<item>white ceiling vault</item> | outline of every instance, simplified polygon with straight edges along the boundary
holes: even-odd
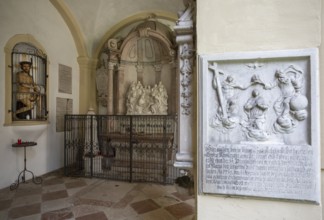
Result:
[[[140,14],[151,13],[166,14],[177,18],[177,13],[185,7],[182,0],[104,0],[65,0],[64,2],[67,7],[68,12],[71,13],[75,21],[75,25],[79,26],[78,28],[81,32],[82,39],[89,57],[91,57],[101,45],[108,32],[125,19]],[[174,21],[161,17],[157,19],[171,28],[175,25]],[[129,30],[132,27],[128,27]]]

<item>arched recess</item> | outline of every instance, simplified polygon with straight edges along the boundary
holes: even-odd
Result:
[[[88,54],[86,48],[85,41],[82,34],[80,27],[78,23],[69,9],[64,0],[49,0],[61,15],[68,27],[71,33],[75,43],[79,58],[80,57],[88,57]]]
[[[113,37],[119,32],[125,28],[132,25],[133,24],[138,22],[143,21],[151,17],[156,17],[154,18],[172,22],[176,22],[178,18],[176,14],[164,11],[152,10],[154,11],[144,12],[138,13],[128,17],[119,22],[107,31],[100,41],[96,48],[93,52],[92,57],[100,57],[100,54],[102,49],[107,42],[107,40]]]
[[[95,98],[96,95],[95,86],[94,74],[97,60],[89,58],[84,38],[79,24],[69,9],[67,5],[64,0],[49,0],[58,11],[61,15],[68,27],[71,33],[75,43],[78,54],[77,60],[79,65],[80,72],[79,109],[79,113],[83,114],[87,112],[90,107],[96,107]]]
[[[48,122],[36,121],[17,121],[13,122],[12,119],[12,113],[11,109],[12,103],[12,88],[11,59],[11,55],[12,51],[16,44],[24,42],[32,45],[46,54],[44,47],[31,35],[29,34],[17,34],[10,38],[6,44],[4,48],[5,56],[5,68],[6,66],[5,73],[5,124],[3,125],[29,125],[46,123]],[[47,97],[47,101],[48,99],[48,91],[46,91]],[[47,60],[47,67],[48,67],[49,62],[47,58]],[[47,85],[48,83],[48,77],[47,79]],[[48,69],[47,68],[47,73],[48,73]]]
[[[146,19],[130,24],[131,28],[125,28],[129,33],[121,37],[117,33],[115,38],[106,39],[106,42],[100,50],[100,64],[97,73],[97,85],[99,97],[99,110],[105,108],[102,106],[107,106],[107,112],[101,111],[102,114],[126,114],[126,94],[130,85],[134,82],[140,81],[142,85],[148,89],[162,83],[170,97],[168,101],[169,108],[167,114],[176,114],[176,98],[175,94],[177,89],[176,80],[177,76],[176,71],[176,49],[175,36],[170,28],[157,19],[155,15],[150,14]],[[147,110],[138,114],[154,114]],[[120,30],[120,32],[125,34],[126,30]]]

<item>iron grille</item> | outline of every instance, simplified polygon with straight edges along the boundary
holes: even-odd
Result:
[[[173,166],[175,155],[177,149],[175,137],[176,129],[176,118],[173,116],[143,116],[99,115],[65,115],[65,174],[69,176],[84,176],[105,178],[114,180],[144,182],[153,182],[167,184],[174,183],[174,179],[179,176],[179,169]]]

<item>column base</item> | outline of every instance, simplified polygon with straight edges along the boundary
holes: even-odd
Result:
[[[177,153],[176,156],[176,160],[174,164],[174,167],[183,168],[193,168],[193,159],[191,154],[187,153]]]

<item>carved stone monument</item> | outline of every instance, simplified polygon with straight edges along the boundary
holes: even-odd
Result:
[[[315,49],[302,50],[225,54],[204,56],[200,57],[201,68],[200,77],[200,138],[200,171],[199,192],[238,196],[248,196],[306,201],[319,203],[320,170],[319,165],[319,128],[318,93],[317,53]]]
[[[162,83],[163,82],[159,82],[159,85],[155,84],[153,88],[149,86],[143,86],[140,81],[132,83],[128,89],[126,103],[127,115],[167,115],[168,105],[168,97],[166,89]]]

